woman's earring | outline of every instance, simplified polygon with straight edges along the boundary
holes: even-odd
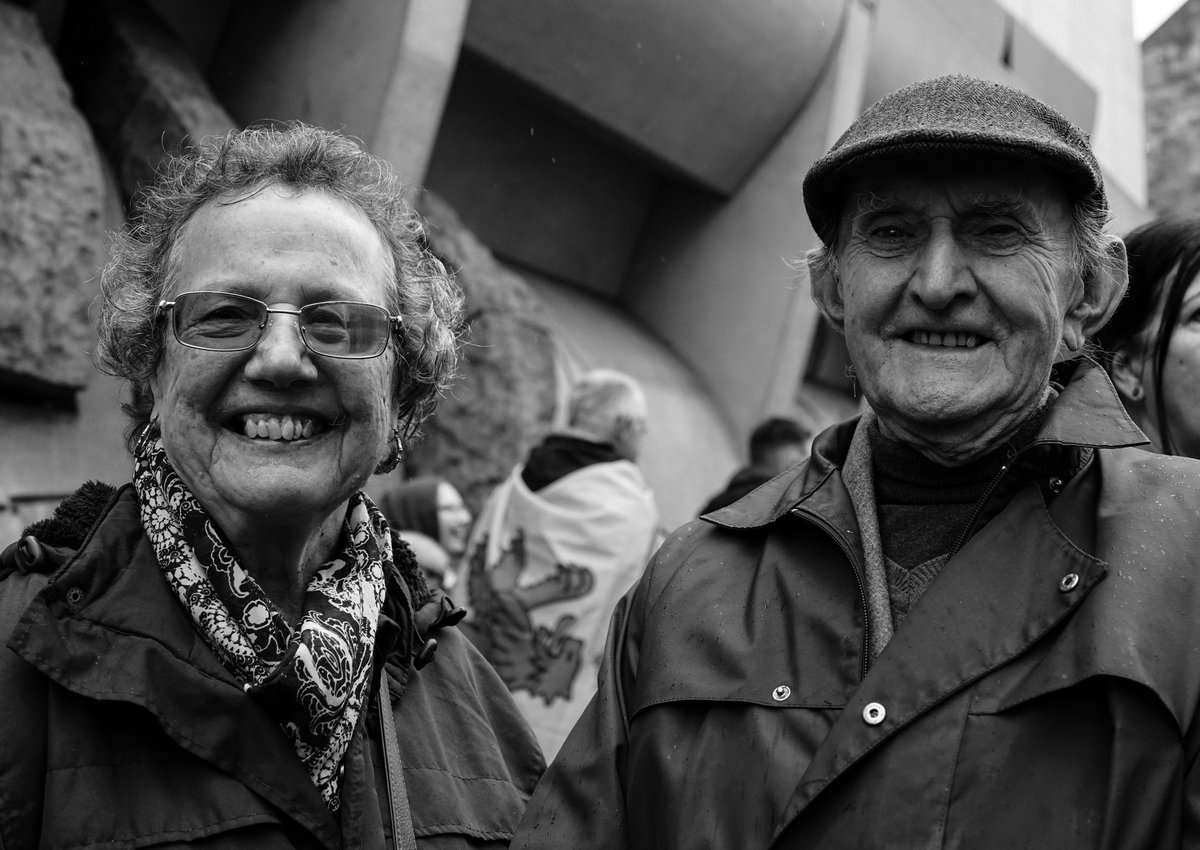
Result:
[[[392,449],[386,459],[378,464],[373,473],[379,475],[391,473],[400,463],[403,457],[403,447],[400,433],[398,427],[393,426],[393,434]]]
[[[158,424],[158,414],[154,413],[142,431],[135,446],[135,453],[140,453],[151,440],[159,436],[160,432]]]

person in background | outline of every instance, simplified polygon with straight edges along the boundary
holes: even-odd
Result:
[[[655,501],[636,464],[646,427],[646,404],[641,388],[631,377],[610,369],[598,369],[583,375],[571,390],[567,428],[549,434],[487,499],[468,544],[467,573],[460,598],[470,612],[464,627],[506,683],[549,759],[556,751],[594,691],[607,622],[618,598],[635,582],[660,538]]]
[[[1160,452],[1200,458],[1200,215],[1162,218],[1139,226],[1126,237],[1129,265],[1129,289],[1113,317],[1096,338],[1105,352],[1107,368],[1127,410]]]
[[[1123,243],[1105,230],[1109,209],[1101,171],[1085,135],[1046,104],[1005,85],[957,75],[906,85],[867,109],[805,175],[804,203],[821,245],[807,255],[812,294],[825,320],[844,337],[868,410],[817,435],[809,459],[725,509],[688,523],[669,537],[614,615],[597,694],[540,782],[513,843],[517,850],[729,847],[746,848],[1194,848],[1200,845],[1200,515],[1200,461],[1147,452],[1103,370],[1085,357],[1089,342],[1116,308],[1127,281]]]
[[[361,489],[370,476],[396,467],[404,440],[430,412],[455,372],[462,297],[439,260],[426,249],[422,227],[389,167],[352,139],[300,123],[230,132],[171,159],[157,180],[141,193],[104,273],[98,360],[132,386],[132,483],[118,489],[91,484],[0,555],[0,844],[5,848],[179,846],[238,848],[476,848],[505,846],[544,764],[535,741],[491,667],[452,626],[460,614],[424,580],[411,552]]]
[[[448,481],[440,477],[424,475],[393,485],[380,496],[380,508],[393,530],[412,547],[426,575],[444,590],[451,593],[457,581],[458,565],[465,551],[473,517],[458,490]]]
[[[709,500],[699,513],[705,514],[731,504],[773,477],[803,460],[808,454],[812,436],[807,429],[791,418],[783,417],[771,417],[757,425],[751,433],[749,440],[749,465],[738,470],[731,478],[724,489]]]

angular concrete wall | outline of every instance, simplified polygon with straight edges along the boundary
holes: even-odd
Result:
[[[207,74],[221,100],[242,124],[265,119],[298,119],[363,138],[375,153],[388,159],[406,181],[422,181],[462,40],[469,0],[347,0],[333,4],[324,0],[260,0],[233,5]]]
[[[564,3],[559,0],[487,0],[472,4],[465,38],[468,47],[688,178],[718,192],[731,192],[767,151],[804,102],[826,60],[840,15],[841,0],[708,0],[699,4],[664,0],[608,0],[598,3]]]

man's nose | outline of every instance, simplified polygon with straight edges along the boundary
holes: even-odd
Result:
[[[246,367],[247,376],[256,380],[263,380],[278,386],[287,386],[297,381],[314,380],[317,375],[312,353],[306,347],[301,336],[299,317],[293,314],[284,312],[273,312],[268,314],[266,325]]]
[[[943,310],[957,297],[975,293],[976,284],[967,254],[963,250],[954,233],[948,228],[935,228],[923,249],[911,286],[914,295],[930,310]]]

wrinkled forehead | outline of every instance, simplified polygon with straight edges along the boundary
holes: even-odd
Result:
[[[919,214],[934,209],[964,215],[976,213],[1018,215],[1048,226],[1069,221],[1070,201],[1065,181],[1053,170],[1036,162],[986,158],[960,158],[939,162],[925,158],[902,158],[869,162],[849,176],[842,185],[840,222],[843,227],[864,215],[886,210]]]

